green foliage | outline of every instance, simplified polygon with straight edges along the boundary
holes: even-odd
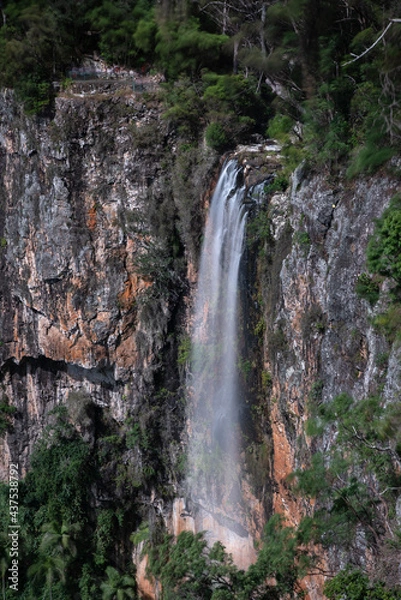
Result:
[[[195,535],[189,532],[182,532],[178,537],[175,545],[171,536],[165,535],[161,544],[155,547],[151,547],[149,551],[149,561],[148,566],[150,574],[161,581],[163,593],[163,600],[171,600],[177,598],[192,597],[201,591],[205,594],[210,586],[210,580],[207,550],[207,544],[200,533]],[[205,598],[211,595],[210,591]]]
[[[17,409],[9,403],[8,397],[3,393],[2,398],[0,402],[0,437],[4,436],[12,424],[12,418],[15,414]]]
[[[138,546],[140,543],[148,541],[150,537],[149,524],[147,521],[143,521],[140,525],[138,530],[132,534],[130,538],[134,545],[134,546]]]
[[[194,75],[199,74],[202,68],[213,67],[219,59],[219,55],[223,45],[227,40],[226,36],[208,32],[201,29],[199,20],[193,17],[183,20],[169,20],[161,21],[156,36],[156,45],[155,50],[159,64],[169,79],[176,79],[180,75]]]
[[[356,283],[355,290],[358,296],[368,301],[372,306],[378,301],[380,294],[380,287],[378,281],[371,277],[365,273],[362,273],[358,278]]]
[[[61,556],[48,554],[41,554],[36,562],[29,567],[28,572],[28,576],[34,580],[32,581],[43,581],[49,593],[49,597],[52,598],[52,591],[55,581],[60,580],[63,584],[65,581],[65,561]]]
[[[391,201],[390,205],[383,213],[380,219],[377,220],[374,233],[369,242],[367,250],[367,264],[370,271],[374,273],[392,278],[397,285],[401,285],[401,196],[396,194]]]
[[[360,149],[347,171],[347,176],[351,178],[361,173],[365,173],[372,174],[380,167],[385,164],[394,155],[395,151],[392,147],[377,148],[374,144],[368,144]]]
[[[132,422],[132,419],[128,419],[127,425],[129,428],[126,433],[126,444],[128,448],[134,448],[140,443],[142,435],[140,424],[136,422]]]
[[[218,152],[224,151],[227,147],[228,143],[228,138],[226,133],[223,127],[219,122],[213,122],[208,125],[206,129],[205,136],[206,142],[210,147]]]
[[[82,600],[100,596],[100,583],[106,565],[117,561],[120,566],[131,563],[131,547],[123,528],[134,528],[133,521],[135,498],[132,494],[132,486],[126,490],[116,484],[118,469],[121,465],[121,453],[126,451],[123,435],[116,435],[111,425],[104,420],[96,422],[104,434],[97,440],[84,440],[71,422],[71,413],[82,424],[83,411],[74,405],[74,410],[69,413],[66,407],[58,407],[48,415],[49,423],[33,450],[30,471],[19,484],[19,499],[20,551],[20,597],[25,599],[48,597],[61,600],[79,596]],[[128,571],[126,575],[112,576],[102,589],[106,597],[117,597],[136,598],[136,584]],[[6,527],[9,517],[9,492],[5,485],[0,490],[0,520]],[[7,544],[3,544],[0,530],[0,567],[3,559],[7,559]],[[99,493],[107,497],[107,503],[98,504]],[[116,595],[108,595],[111,583],[116,584],[113,588]],[[127,470],[128,466],[122,465]]]
[[[362,527],[372,546],[377,548],[380,538],[385,530],[382,520],[382,506],[386,505],[386,512],[396,499],[394,492],[400,486],[399,468],[400,456],[398,452],[400,437],[398,432],[399,406],[395,404],[384,406],[380,396],[371,396],[356,403],[348,394],[342,393],[329,402],[323,404],[319,400],[310,402],[309,407],[311,416],[307,424],[307,434],[313,436],[328,435],[330,431],[335,431],[336,435],[327,451],[313,454],[309,468],[295,472],[296,487],[301,493],[309,497],[318,499],[323,508],[316,510],[313,518],[314,527],[311,533],[314,539],[323,545],[342,544],[346,547],[352,545],[358,527]],[[368,481],[368,477],[375,476],[378,487],[372,489],[365,481],[363,473]]]
[[[389,277],[394,287],[390,291],[390,303],[387,310],[376,316],[373,323],[387,338],[391,344],[400,337],[401,297],[401,196],[397,194],[392,199],[389,206],[376,222],[375,230],[369,241],[367,251],[367,266],[373,274],[372,280],[367,276],[363,276],[363,286],[359,290],[359,294],[366,294],[366,298],[373,302],[378,297],[379,291],[377,281],[378,277]]]
[[[401,330],[400,326],[401,320],[401,304],[399,302],[391,304],[384,312],[379,314],[373,319],[373,323],[377,330],[384,335],[389,343],[391,344],[401,339]]]
[[[361,571],[347,567],[339,572],[339,573],[325,584],[324,588],[324,592],[329,600],[399,600],[401,597],[401,589],[387,589],[381,582],[371,583],[366,574]]]
[[[72,524],[68,522],[64,521],[61,524],[55,521],[43,524],[42,528],[43,536],[40,543],[39,549],[41,553],[46,554],[47,553],[64,557],[75,557],[77,553],[76,545],[74,540],[81,528],[79,523]]]
[[[263,372],[262,370],[262,383],[263,389],[269,389],[272,387],[273,379],[271,373],[268,371],[264,370]]]
[[[387,160],[400,138],[400,109],[398,99],[401,87],[400,64],[400,27],[396,23],[386,35],[385,40],[360,60],[345,64],[352,54],[360,54],[377,38],[385,23],[398,15],[396,2],[388,2],[379,9],[376,2],[343,4],[323,0],[318,10],[315,0],[294,0],[247,7],[234,3],[221,9],[219,3],[157,3],[153,0],[127,0],[119,2],[108,0],[89,0],[47,3],[42,0],[10,0],[2,9],[3,23],[0,29],[0,84],[18,88],[28,111],[37,113],[52,103],[51,81],[64,78],[67,70],[82,61],[82,57],[96,52],[109,62],[137,68],[150,64],[163,71],[170,83],[185,77],[196,88],[193,103],[204,105],[197,115],[202,124],[219,124],[228,139],[223,143],[220,136],[212,142],[219,151],[255,131],[265,133],[269,118],[268,134],[283,142],[289,152],[293,123],[302,123],[304,127],[303,143],[309,147],[309,155],[312,160],[333,166],[346,159],[352,147],[360,148],[350,169],[350,174],[373,170]],[[274,98],[265,81],[281,93],[273,120],[271,104]],[[194,113],[185,104],[175,103],[174,114]],[[380,128],[380,136],[374,141],[371,134]],[[303,137],[298,126],[296,135]]]
[[[180,366],[184,366],[189,362],[191,355],[192,349],[191,340],[191,336],[185,335],[180,342],[178,349],[178,359],[177,361]]]
[[[24,80],[18,81],[15,87],[16,97],[24,104],[25,112],[29,115],[40,113],[49,106],[53,98],[53,91],[51,85],[45,81],[41,81],[39,77],[27,75]]]
[[[340,111],[336,111],[336,102],[333,96],[334,91],[341,98],[341,93],[338,89],[338,80],[334,80],[332,84],[323,84],[319,89],[316,95],[309,101],[305,115],[305,138],[308,145],[308,152],[314,162],[320,164],[336,165],[347,157],[350,149],[349,142],[349,128],[347,118]]]
[[[284,192],[288,188],[289,182],[288,178],[285,174],[281,173],[276,173],[272,182],[265,185],[264,190],[264,194],[272,194],[276,192]]]
[[[299,231],[294,233],[294,242],[298,244],[300,247],[305,257],[306,257],[309,251],[311,244],[311,240],[308,232],[306,231]]]
[[[199,77],[193,78],[184,77],[177,84],[166,86],[166,101],[169,107],[164,117],[175,124],[182,138],[192,143],[204,135],[208,146],[220,152],[232,147],[256,131],[263,130],[270,111],[266,93],[262,96],[256,92],[256,82],[250,78],[246,79],[241,75],[223,75],[204,69]]]
[[[267,133],[271,138],[276,139],[281,142],[287,142],[289,134],[293,128],[294,124],[293,120],[289,116],[282,114],[276,114],[272,120],[270,121],[267,129]]]
[[[257,212],[255,217],[250,220],[247,226],[247,243],[250,245],[256,243],[260,244],[260,252],[264,252],[264,245],[267,244],[269,245],[274,243],[274,238],[271,230],[272,226],[270,215],[267,207],[260,207]]]
[[[134,578],[129,575],[119,573],[119,571],[112,566],[108,566],[106,569],[107,580],[101,583],[102,596],[102,600],[116,600],[135,599],[137,598],[136,589],[136,583]]]
[[[97,516],[97,524],[95,534],[95,551],[94,560],[96,565],[102,566],[107,564],[107,558],[110,554],[110,551],[113,545],[113,534],[115,530],[115,518],[114,511],[110,509],[102,509]]]
[[[246,600],[251,597],[257,600],[283,597],[288,594],[292,597],[301,591],[297,582],[303,575],[310,563],[304,548],[301,550],[294,528],[284,526],[282,519],[278,514],[270,519],[265,528],[261,548],[256,562],[245,572],[236,567],[219,541],[209,548],[202,533],[181,532],[174,544],[173,537],[166,534],[160,544],[149,547],[148,563],[149,575],[161,582],[163,600],[192,599],[201,598],[205,600]]]
[[[295,530],[291,527],[284,526],[282,517],[276,513],[268,522],[265,528],[263,538],[263,545],[259,552],[256,563],[250,566],[246,575],[247,582],[251,582],[256,587],[264,584],[266,591],[270,586],[265,585],[266,578],[274,578],[276,582],[274,590],[279,598],[288,595],[293,596],[294,592],[300,592],[297,582],[305,574],[310,562],[307,553],[301,549]]]
[[[93,571],[90,564],[87,563],[82,566],[82,574],[79,580],[79,596],[81,600],[92,600],[96,595],[97,591],[97,587],[94,581]]]
[[[135,53],[133,39],[135,31],[135,24],[131,14],[132,6],[132,2],[124,3],[114,3],[109,0],[103,0],[101,3],[88,13],[88,18],[92,28],[99,32],[99,49],[105,60],[111,63],[116,63],[129,64]]]
[[[71,67],[71,60],[81,56],[83,52],[90,50],[92,41],[86,33],[88,24],[84,16],[90,2],[51,3],[27,1],[23,2],[11,1],[3,8],[4,23],[0,30],[0,84],[15,88],[19,97],[24,103],[29,113],[40,112],[51,103],[53,94],[51,83],[58,77],[63,77],[66,69]]]
[[[138,298],[138,304],[143,307],[150,306],[151,309],[159,300],[168,300],[178,296],[183,284],[178,267],[177,263],[171,253],[175,246],[169,245],[169,250],[166,249],[167,241],[160,241],[160,237],[157,242],[150,242],[146,244],[142,252],[137,254],[135,258],[135,262],[138,272],[143,278],[147,282],[151,284],[143,290],[141,294]]]
[[[153,57],[156,40],[157,26],[153,9],[148,11],[144,17],[139,20],[133,36],[134,41],[137,48],[144,53],[144,57],[151,58]]]
[[[385,125],[381,116],[371,106],[365,120],[364,126],[366,130],[364,145],[356,147],[353,158],[347,172],[347,176],[351,178],[362,173],[372,174],[388,161],[395,154],[395,149],[389,144],[390,140],[386,134]]]
[[[25,480],[27,491],[26,502],[37,511],[36,517],[37,523],[64,520],[74,522],[83,515],[88,498],[88,485],[92,478],[90,463],[90,451],[88,445],[82,440],[68,420],[66,410],[60,409],[54,412],[57,420],[55,425],[47,428],[43,436],[36,446],[31,458],[31,468]]]
[[[323,390],[324,386],[324,382],[321,380],[317,380],[312,384],[308,399],[312,406],[314,406],[320,403],[322,399]]]

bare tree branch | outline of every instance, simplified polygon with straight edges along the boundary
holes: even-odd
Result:
[[[357,61],[371,51],[371,50],[382,40],[386,33],[394,23],[401,23],[401,19],[391,19],[389,23],[384,30],[377,40],[361,54],[357,56],[351,60],[346,62],[341,65],[345,66]]]

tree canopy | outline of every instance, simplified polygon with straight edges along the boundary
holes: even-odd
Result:
[[[37,112],[51,103],[54,80],[64,78],[72,66],[81,64],[85,56],[96,54],[108,62],[134,68],[149,66],[163,72],[170,83],[187,78],[194,84],[204,80],[207,73],[228,77],[237,76],[252,81],[255,92],[260,93],[266,85],[276,96],[274,111],[304,125],[301,139],[319,161],[334,165],[346,158],[351,158],[350,174],[376,168],[391,157],[391,147],[399,144],[401,136],[401,27],[398,1],[392,0],[347,0],[337,3],[326,0],[240,0],[236,2],[196,0],[118,0],[87,0],[67,2],[63,0],[11,0],[3,4],[0,32],[0,85],[14,87],[24,101],[28,111]],[[204,126],[214,123],[208,137],[218,150],[234,141],[228,133],[232,123],[226,123],[221,113],[210,117]],[[252,127],[264,135],[271,111],[261,127]],[[255,101],[252,118],[260,111]],[[245,126],[245,135],[251,130]]]

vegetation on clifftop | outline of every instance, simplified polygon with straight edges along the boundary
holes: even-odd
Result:
[[[164,73],[167,81],[169,117],[188,137],[205,130],[207,142],[219,152],[254,132],[266,134],[266,126],[285,142],[298,140],[318,162],[334,166],[345,159],[350,160],[349,175],[374,170],[391,157],[401,135],[401,42],[400,7],[396,0],[368,0],[334,3],[329,0],[246,0],[232,4],[189,0],[156,2],[152,0],[85,0],[78,2],[31,0],[10,0],[3,5],[0,32],[0,85],[14,87],[29,111],[36,112],[51,103],[53,92],[52,81],[64,78],[72,67],[80,65],[86,56],[100,55],[108,63],[138,69],[154,68]]]

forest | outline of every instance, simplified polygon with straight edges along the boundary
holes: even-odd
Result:
[[[255,132],[288,141],[290,135],[299,140],[301,150],[291,149],[294,163],[299,162],[299,151],[333,168],[341,161],[349,161],[350,174],[372,170],[390,158],[400,140],[401,50],[400,5],[395,0],[344,0],[338,3],[327,0],[289,0],[285,2],[264,0],[212,0],[112,1],[108,0],[38,1],[19,0],[3,2],[0,35],[0,85],[14,88],[29,112],[37,112],[51,106],[55,81],[65,82],[72,67],[80,65],[86,56],[100,55],[108,64],[162,72],[166,79],[165,101],[170,116],[183,136],[192,141],[205,130],[208,143],[220,152]]]
[[[90,57],[100,57],[108,64],[165,76],[160,92],[165,117],[180,142],[182,156],[204,138],[208,147],[221,154],[245,142],[273,137],[282,144],[285,169],[272,183],[269,192],[286,190],[289,175],[301,161],[325,170],[328,177],[344,172],[350,180],[358,174],[372,174],[399,152],[401,143],[401,0],[3,0],[0,4],[0,87],[13,89],[31,119],[52,118],[57,91],[71,85],[69,72]],[[318,555],[338,544],[351,552],[357,536],[362,531],[373,552],[383,556],[382,569],[373,579],[364,570],[348,565],[328,578],[324,590],[328,600],[401,600],[401,589],[395,571],[401,548],[398,495],[401,484],[401,412],[397,403],[384,406],[379,392],[359,402],[344,392],[322,405],[322,382],[316,381],[308,399],[308,434],[315,444],[336,430],[332,446],[315,453],[307,466],[295,470],[290,481],[294,496],[316,501],[317,511],[302,518],[298,527],[289,526],[277,513],[266,524],[256,561],[246,572],[238,568],[219,542],[210,548],[202,535],[184,532],[175,540],[153,522],[145,521],[139,506],[156,481],[161,487],[168,468],[158,453],[157,427],[145,429],[130,418],[120,428],[84,395],[70,395],[82,429],[73,427],[66,407],[56,408],[32,454],[28,475],[19,483],[20,562],[20,592],[9,587],[10,541],[6,527],[0,530],[0,564],[2,599],[38,599],[138,598],[131,552],[141,543],[148,555],[148,577],[161,583],[163,600],[274,600],[305,597],[300,581],[307,575],[326,575]],[[399,338],[401,306],[401,199],[397,194],[376,224],[367,252],[367,272],[359,276],[356,293],[371,306],[377,302],[384,279],[391,284],[388,312],[376,323],[391,344]],[[272,237],[263,212],[252,224],[256,247],[265,257]],[[3,395],[0,401],[0,435],[7,433],[15,411]],[[0,523],[5,525],[9,517],[10,486],[0,485]],[[153,400],[155,420],[159,403],[169,404],[172,392],[163,388]],[[120,460],[121,456],[142,456],[140,469]],[[185,364],[189,350],[182,341],[178,360]],[[271,386],[270,374],[264,371],[265,387]],[[298,243],[310,246],[308,233]],[[389,355],[381,355],[383,370]],[[315,328],[325,329],[322,319]]]

